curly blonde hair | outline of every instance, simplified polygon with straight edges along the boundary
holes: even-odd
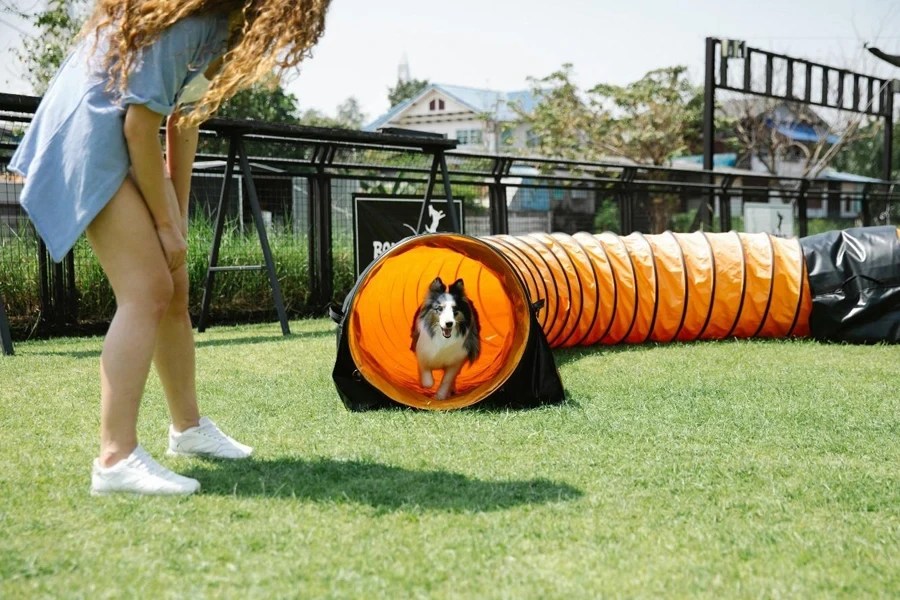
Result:
[[[126,90],[129,74],[139,50],[153,43],[165,29],[184,18],[196,15],[224,13],[232,17],[233,26],[222,68],[212,81],[206,94],[182,115],[186,125],[198,125],[209,117],[225,101],[241,90],[261,81],[277,83],[286,71],[296,66],[305,58],[324,33],[325,17],[330,0],[97,0],[96,7],[81,32],[81,37],[93,33],[96,41],[104,28],[109,32],[109,44],[104,66],[110,77],[106,90],[115,94]]]

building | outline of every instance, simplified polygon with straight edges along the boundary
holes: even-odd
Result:
[[[720,109],[721,114],[735,122],[735,128],[744,131],[745,147],[736,158],[734,167],[789,177],[804,177],[808,166],[807,155],[815,155],[815,149],[820,146],[829,146],[839,142],[839,137],[833,133],[834,127],[809,107],[797,102],[774,101],[760,98],[744,98],[724,101]],[[738,135],[733,131],[727,133]]]
[[[517,118],[516,108],[530,113],[536,103],[530,91],[504,92],[432,83],[414,97],[404,101],[365,127],[365,131],[376,131],[383,128],[395,127],[441,134],[457,140],[461,150],[474,152],[501,153],[513,147],[522,148],[528,145],[529,135],[525,126],[511,127]]]

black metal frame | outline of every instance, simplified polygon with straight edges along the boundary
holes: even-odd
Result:
[[[0,294],[0,347],[2,347],[2,355],[14,355],[14,350],[9,323],[5,308],[5,303],[2,294]]]
[[[703,169],[709,171],[713,170],[715,91],[719,89],[846,111],[877,116],[885,120],[883,179],[890,180],[892,172],[893,116],[895,87],[892,82],[864,74],[746,46],[745,42],[734,40],[724,40],[708,37],[706,41],[706,56],[703,124]],[[741,59],[744,63],[742,84],[738,86],[730,85],[728,77],[728,63],[734,59]],[[762,90],[754,88],[753,55],[765,56],[765,71]],[[782,94],[782,85],[776,85],[773,65],[776,60],[784,61],[787,67]],[[794,76],[798,68],[805,73],[803,95],[799,98],[794,92]],[[821,88],[817,99],[813,93],[812,82],[814,71],[822,75]],[[835,98],[829,93],[832,74],[837,78],[838,90]],[[844,93],[847,79],[852,79],[852,92],[849,96]],[[716,61],[717,49],[720,56],[717,78]],[[860,84],[865,86],[866,98],[861,95]]]
[[[208,317],[216,272],[255,271],[266,270],[272,290],[274,302],[283,334],[289,336],[290,330],[280,285],[277,276],[273,259],[249,162],[241,136],[236,134],[230,137],[226,170],[218,206],[213,245],[211,250],[203,296],[201,312],[198,321],[198,332],[205,332]],[[233,176],[236,156],[240,162],[240,171],[248,196],[253,218],[257,231],[264,258],[264,265],[255,265],[218,267],[218,254],[224,227],[227,202]]]
[[[412,149],[434,155],[418,225],[418,233],[422,232],[426,213],[432,199],[437,170],[441,170],[446,202],[451,216],[451,229],[458,233],[462,230],[452,207],[452,193],[444,151],[456,148],[456,142],[434,134],[398,129],[385,130],[379,133],[284,125],[261,122],[214,119],[203,125],[203,129],[229,138],[229,148],[225,166],[225,176],[219,202],[214,240],[211,251],[198,326],[199,333],[206,330],[216,272],[263,270],[267,271],[280,324],[284,335],[291,335],[282,294],[263,221],[248,154],[243,141],[269,137],[280,141],[313,142],[315,146],[308,166],[313,166],[314,174],[309,177],[310,187],[309,219],[311,224],[310,257],[311,295],[315,304],[327,305],[333,295],[332,239],[330,189],[332,176],[326,169],[333,164],[338,147],[355,144],[392,149]],[[225,217],[225,210],[236,160],[240,160],[240,171],[248,196],[266,264],[234,267],[219,267],[217,263]]]
[[[731,228],[729,196],[778,194],[797,201],[801,236],[807,235],[807,200],[827,186],[824,181],[759,174],[737,183],[738,173],[632,164],[608,163],[452,152],[456,141],[399,129],[373,133],[239,121],[210,120],[202,126],[200,135],[228,141],[228,147],[198,154],[197,159],[220,161],[225,164],[202,172],[224,176],[223,189],[240,172],[259,182],[257,167],[267,169],[266,178],[305,178],[309,184],[308,204],[310,296],[303,308],[303,315],[317,314],[335,300],[332,258],[332,187],[343,181],[402,182],[416,186],[416,194],[434,202],[434,186],[440,176],[446,197],[449,186],[477,186],[488,196],[490,210],[490,234],[509,234],[510,226],[507,198],[510,186],[520,189],[577,189],[616,200],[619,210],[619,229],[623,234],[642,229],[640,199],[653,193],[675,194],[692,199],[718,196],[721,201],[720,217],[723,231]],[[56,334],[71,329],[77,305],[72,254],[61,264],[53,264],[43,247],[34,258],[40,271],[41,324]],[[208,326],[215,275],[219,270],[266,270],[272,285],[274,302],[278,286],[270,253],[261,264],[217,269],[224,221],[220,224],[231,188],[225,188],[218,199],[219,206],[204,291],[202,327]],[[900,191],[891,181],[867,184],[862,193],[851,193],[846,197],[862,201],[861,219],[868,226],[876,217],[872,202],[896,204]],[[0,94],[0,121],[27,124],[40,99]],[[522,165],[536,170],[536,175],[526,175],[531,181],[508,181]],[[14,140],[0,138],[0,151],[5,156],[17,146]],[[252,212],[262,245],[266,232],[258,211]],[[260,201],[254,185],[253,193],[247,190],[252,210]],[[270,144],[283,146],[286,153],[269,152]],[[707,211],[699,219],[706,222],[712,215]]]

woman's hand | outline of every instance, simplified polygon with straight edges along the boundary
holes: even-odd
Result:
[[[168,222],[157,226],[157,233],[164,252],[169,270],[173,272],[183,265],[186,259],[187,247],[185,237],[182,233],[182,227],[174,222]]]

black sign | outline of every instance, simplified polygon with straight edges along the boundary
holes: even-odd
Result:
[[[354,216],[355,260],[357,277],[377,258],[397,243],[415,234],[423,202],[423,197],[399,196],[369,196],[358,194],[353,196],[354,204]],[[426,216],[423,233],[452,232],[450,217],[447,213],[447,204],[445,198],[433,198]],[[459,224],[463,223],[463,205],[461,200],[455,200],[454,205],[457,211]]]

